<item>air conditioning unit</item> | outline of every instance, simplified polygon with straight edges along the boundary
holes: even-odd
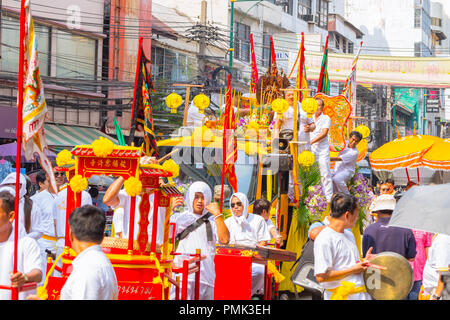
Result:
[[[308,15],[300,15],[300,18],[305,21],[310,22],[314,22],[314,15],[310,14]]]

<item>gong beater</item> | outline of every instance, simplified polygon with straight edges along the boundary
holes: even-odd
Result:
[[[387,268],[385,270],[377,269],[370,267],[364,272],[364,280],[367,291],[372,298],[376,300],[404,300],[412,288],[414,280],[414,273],[407,259],[397,253],[391,252],[382,252],[384,253],[376,254],[370,261],[370,263],[376,265]]]

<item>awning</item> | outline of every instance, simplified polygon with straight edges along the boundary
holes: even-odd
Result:
[[[115,144],[119,144],[117,140],[107,135],[96,129],[87,127],[73,126],[56,124],[52,124],[46,123],[44,126],[47,144],[52,151],[58,152],[64,149],[69,149],[77,145],[88,145],[101,136],[107,138]]]
[[[419,102],[419,98],[418,91],[417,89],[401,88],[395,88],[394,91],[394,95],[395,105],[399,106],[400,108],[408,113],[412,114],[415,112],[416,106]]]

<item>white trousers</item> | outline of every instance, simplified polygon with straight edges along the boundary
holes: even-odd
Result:
[[[332,176],[333,188],[334,192],[338,192],[347,194],[351,194],[350,193],[347,186],[347,182],[349,181],[353,174],[351,171],[347,170],[343,170],[341,171],[333,172]]]
[[[321,176],[321,184],[326,198],[328,202],[330,202],[333,194],[333,185],[331,172],[330,165],[330,153],[328,152],[325,152],[321,153],[315,153],[316,160],[318,163],[319,168]]]

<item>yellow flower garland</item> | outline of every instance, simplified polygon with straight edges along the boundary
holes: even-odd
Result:
[[[112,153],[114,149],[114,143],[110,140],[106,138],[102,137],[98,137],[100,138],[96,140],[92,143],[92,147],[94,154],[98,157],[105,157]]]
[[[75,160],[72,159],[72,153],[69,151],[65,149],[58,153],[56,160],[56,163],[58,167],[63,167],[63,166],[75,164]]]
[[[142,182],[138,179],[134,177],[131,177],[125,181],[124,184],[124,189],[128,196],[132,197],[136,196],[140,194],[142,190]]]
[[[315,157],[313,153],[309,151],[304,151],[299,155],[298,160],[299,164],[306,167],[309,167],[313,165],[315,161]]]
[[[88,184],[88,180],[80,175],[75,175],[70,181],[70,186],[73,192],[78,193],[83,191],[87,188]]]

